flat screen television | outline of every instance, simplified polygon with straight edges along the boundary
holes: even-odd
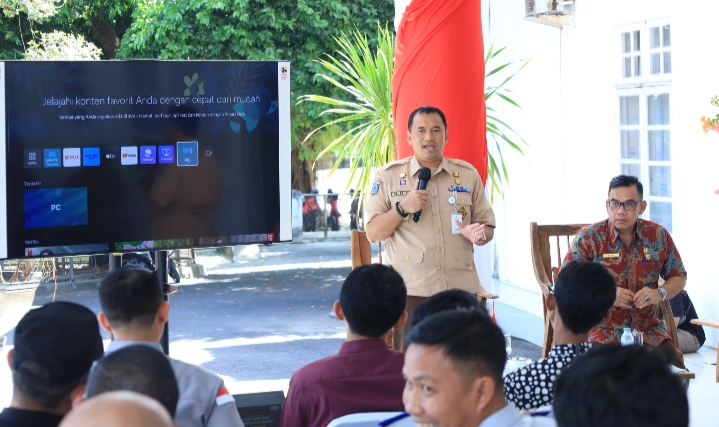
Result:
[[[113,60],[109,61],[0,61],[0,126],[6,139],[0,150],[0,202],[0,259],[234,245],[291,241],[290,102],[290,63],[281,61],[200,61]]]

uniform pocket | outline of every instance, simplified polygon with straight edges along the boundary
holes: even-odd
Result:
[[[454,257],[456,262],[461,265],[465,267],[471,267],[473,262],[473,250],[454,250]]]
[[[455,212],[462,215],[462,221],[465,226],[470,224],[472,216],[471,207],[472,207],[470,203],[460,203],[466,201],[469,197],[467,195],[467,199],[463,199],[459,195],[455,208],[456,208]]]
[[[396,250],[395,255],[395,262],[404,262],[417,264],[421,263],[424,257],[424,251],[420,249],[416,248],[401,248]]]

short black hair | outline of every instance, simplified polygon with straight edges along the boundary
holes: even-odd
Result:
[[[91,371],[87,383],[86,393],[88,398],[107,392],[116,391],[133,391],[150,397],[161,403],[174,418],[179,397],[179,388],[169,360],[159,349],[155,349],[143,344],[134,344],[109,353],[98,360]]]
[[[398,272],[391,267],[380,264],[370,264],[361,266],[351,271],[343,283],[340,293],[340,305],[351,330],[360,336],[374,338],[381,337],[388,332],[399,319],[405,309],[407,293],[404,281]]]
[[[88,376],[87,374],[76,380],[71,383],[53,386],[37,382],[29,375],[24,374],[21,370],[11,370],[13,385],[13,393],[18,392],[32,400],[33,403],[41,407],[49,410],[53,410],[59,406],[70,394],[74,390],[81,385],[86,383]],[[26,362],[23,369],[32,375],[43,375],[45,371],[43,367],[31,362]]]
[[[408,130],[411,131],[415,115],[420,114],[425,114],[423,115],[432,114],[438,114],[441,118],[446,132],[447,129],[447,121],[445,116],[443,112],[438,108],[431,106],[422,106],[413,111],[409,116],[408,121]]]
[[[616,298],[616,283],[613,277],[605,267],[598,263],[586,261],[574,261],[565,265],[560,271],[554,286],[554,293],[557,303],[557,309],[564,325],[574,334],[581,334],[589,331],[604,318],[612,307]]]
[[[100,284],[99,295],[101,309],[113,327],[120,327],[130,325],[140,327],[147,327],[151,326],[164,299],[162,288],[155,273],[134,267],[125,266],[107,274]]]
[[[450,289],[438,293],[432,296],[417,306],[412,315],[411,326],[415,325],[421,321],[426,317],[430,315],[449,310],[464,309],[484,309],[486,312],[486,308],[480,304],[477,296],[463,290],[457,289]]]
[[[608,195],[612,189],[619,187],[629,187],[636,186],[640,200],[643,200],[643,185],[636,176],[618,175],[611,179],[609,186]]]
[[[410,344],[442,347],[445,353],[451,360],[455,369],[467,379],[471,379],[481,376],[489,376],[494,380],[498,389],[502,390],[503,384],[502,375],[507,357],[504,336],[502,331],[492,320],[486,312],[476,309],[468,310],[450,310],[431,315],[412,327],[405,340]]]
[[[558,427],[640,426],[669,427],[684,427],[689,425],[689,412],[687,396],[678,378],[670,370],[666,362],[654,351],[643,346],[633,346],[606,345],[591,350],[584,355],[575,359],[560,374],[555,384],[555,396],[553,405]]]

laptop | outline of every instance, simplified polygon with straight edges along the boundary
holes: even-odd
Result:
[[[285,397],[283,391],[279,391],[243,394],[233,395],[236,405],[238,411],[245,427],[279,427],[281,413]]]

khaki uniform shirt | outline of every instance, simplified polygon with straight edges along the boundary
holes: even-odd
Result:
[[[452,234],[451,215],[457,212],[463,215],[463,224],[482,223],[492,226],[496,226],[494,214],[486,198],[483,185],[476,169],[468,163],[460,160],[444,158],[427,185],[429,200],[417,223],[412,222],[412,215],[402,222],[386,242],[386,264],[393,266],[403,277],[409,295],[427,297],[448,289],[461,289],[473,293],[479,292],[479,278],[473,267],[473,244],[460,234]],[[421,167],[415,157],[390,163],[381,168],[376,176],[366,209],[369,223],[376,217],[390,211],[395,211],[395,203],[402,200],[414,189]],[[455,195],[448,189],[453,186],[465,186],[470,192],[457,192],[454,206],[448,199]]]

